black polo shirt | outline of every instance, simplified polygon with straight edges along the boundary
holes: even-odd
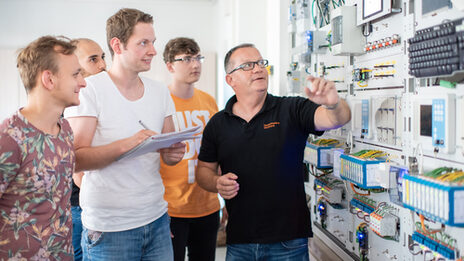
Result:
[[[71,202],[71,206],[79,206],[79,196],[80,190],[78,186],[73,181],[72,183],[72,187]]]
[[[302,97],[276,97],[268,93],[263,108],[248,123],[232,113],[233,104],[237,101],[235,96],[230,99],[224,109],[213,116],[204,129],[199,159],[206,162],[218,162],[223,173],[232,172],[238,176],[239,190],[235,197],[226,201],[229,217],[227,229],[227,244],[254,243],[272,243],[312,236],[310,214],[306,202],[304,187],[303,164],[304,150],[307,138],[310,133],[320,135],[324,132],[316,131],[314,125],[314,115],[318,105]]]

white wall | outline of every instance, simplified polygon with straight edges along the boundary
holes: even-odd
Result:
[[[87,37],[95,40],[106,47],[106,36],[105,31],[106,19],[120,9],[125,7],[136,8],[153,15],[155,31],[158,38],[156,46],[160,52],[167,41],[175,36],[187,36],[196,39],[204,51],[215,50],[216,38],[213,32],[213,21],[212,17],[214,2],[205,0],[170,0],[133,0],[129,1],[113,0],[17,0],[0,0],[0,26],[2,34],[0,41],[0,47],[15,47],[22,46],[45,34],[64,35],[71,37]]]
[[[199,44],[201,49],[207,56],[204,66],[204,72],[198,86],[216,97],[216,38],[214,27],[213,13],[214,2],[206,0],[174,0],[169,1],[153,0],[124,1],[96,0],[39,0],[0,0],[0,49],[2,54],[0,75],[1,79],[17,79],[14,50],[25,46],[30,42],[43,35],[64,35],[71,38],[84,37],[96,40],[108,55],[107,62],[111,65],[111,60],[106,42],[105,26],[107,18],[123,7],[136,8],[153,15],[155,32],[157,39],[155,44],[158,54],[155,58],[150,72],[145,73],[148,77],[168,83],[171,79],[162,60],[162,54],[165,45],[169,39],[180,36],[193,37]],[[0,118],[4,118],[18,107],[25,105],[25,99],[18,99],[26,95],[22,85],[15,82],[2,80],[0,84]],[[14,57],[4,57],[8,54]]]
[[[287,77],[285,73],[289,70],[290,58],[289,54],[290,46],[290,42],[288,30],[288,7],[290,3],[290,0],[268,0],[268,17],[267,21],[268,27],[267,39],[268,57],[274,67],[274,73],[270,78],[270,92],[277,95],[280,95],[286,92]]]
[[[0,122],[2,122],[4,118],[8,117],[12,113],[17,110],[19,105],[26,103],[26,94],[21,82],[18,72],[15,65],[16,63],[16,50],[9,48],[0,49],[0,117]]]
[[[269,60],[270,64],[274,67],[274,74],[269,77],[269,92],[277,95],[281,93],[281,89],[285,89],[286,77],[286,73],[290,59],[288,56],[288,40],[287,25],[289,0],[223,0],[216,3],[216,12],[218,15],[217,30],[218,44],[217,42],[218,58],[218,102],[220,109],[233,94],[233,90],[224,81],[225,74],[223,65],[224,57],[227,51],[238,44],[245,43],[253,43],[260,51],[263,57]]]
[[[219,108],[223,108],[226,101],[233,93],[232,89],[224,82],[223,60],[226,52],[235,45],[246,42],[254,43],[265,57],[278,69],[281,62],[280,53],[282,33],[279,27],[282,12],[286,13],[287,1],[271,0],[111,0],[0,0],[0,48],[2,56],[0,62],[0,79],[15,79],[15,81],[0,81],[0,118],[6,117],[10,111],[25,103],[25,95],[18,78],[14,57],[4,58],[6,54],[13,55],[13,50],[23,47],[33,40],[43,35],[64,35],[71,38],[84,37],[96,40],[108,54],[107,63],[111,64],[106,40],[105,27],[107,18],[123,7],[136,8],[153,15],[155,32],[157,39],[155,46],[159,55],[153,60],[152,71],[145,73],[148,77],[168,83],[170,79],[162,59],[162,52],[167,41],[172,38],[182,36],[194,38],[208,58],[205,62],[203,75],[197,86],[207,91],[217,98]],[[270,91],[279,94],[278,87],[279,77],[271,76]],[[281,71],[275,71],[275,75],[282,75]],[[10,97],[7,105],[5,97]]]
[[[228,99],[234,94],[232,88],[226,84],[224,68],[223,64],[225,55],[231,48],[242,43],[254,43],[264,58],[267,54],[267,30],[269,29],[267,25],[267,0],[224,0],[217,2],[216,9],[218,16],[217,36],[219,41],[218,44],[218,99],[217,101],[220,108],[224,106]]]

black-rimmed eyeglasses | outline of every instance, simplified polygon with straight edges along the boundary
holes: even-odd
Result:
[[[240,65],[228,73],[229,74],[230,74],[240,69],[244,70],[245,71],[249,71],[254,69],[255,64],[259,66],[260,68],[264,68],[268,66],[268,60],[264,59],[263,60],[259,60],[254,62],[250,62],[244,63]]]
[[[205,58],[204,56],[195,56],[197,57],[186,56],[186,57],[174,59],[173,61],[175,62],[176,61],[182,61],[188,64],[194,61],[199,61],[197,62],[203,63]]]

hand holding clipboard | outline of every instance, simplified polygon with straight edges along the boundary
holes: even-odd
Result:
[[[196,126],[177,132],[173,132],[154,135],[148,138],[143,142],[129,151],[121,155],[117,160],[133,158],[147,153],[154,152],[158,151],[159,149],[166,148],[170,146],[175,143],[190,139],[200,138],[200,135],[196,135],[201,131],[200,128],[202,126]],[[142,122],[138,122],[145,128],[146,128]]]

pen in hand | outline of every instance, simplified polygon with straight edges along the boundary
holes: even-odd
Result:
[[[139,123],[144,129],[149,130],[149,128],[140,120],[138,121]]]
[[[146,130],[148,130],[148,132],[146,131],[144,131],[145,135],[147,135],[151,136],[156,134],[157,133],[152,133],[154,132],[150,130],[147,125],[146,125],[140,120],[138,121],[141,126]]]

